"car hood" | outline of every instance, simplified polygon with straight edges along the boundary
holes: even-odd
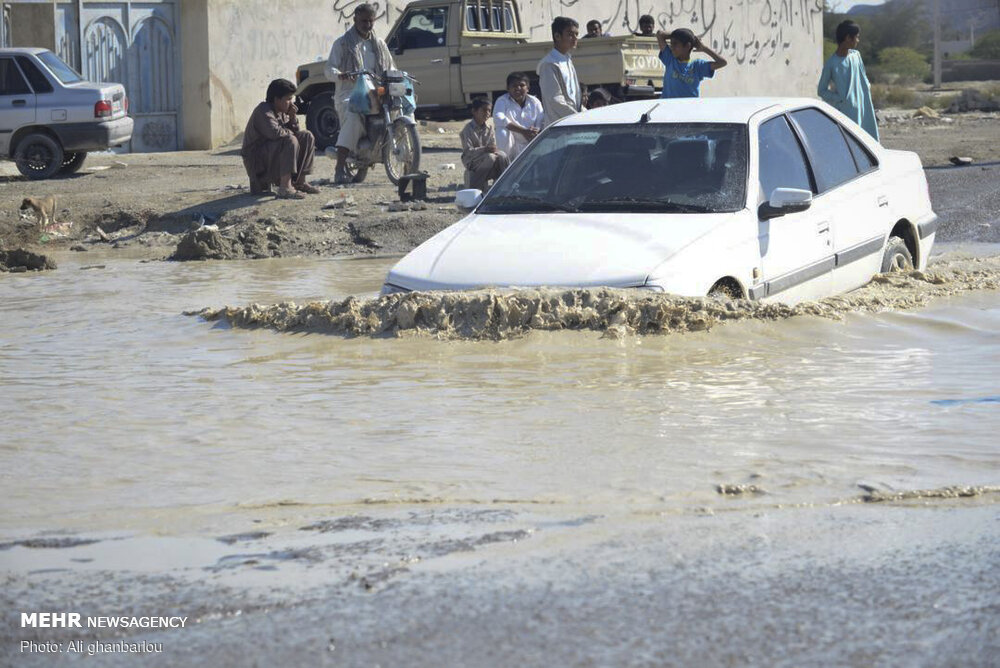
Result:
[[[463,289],[487,286],[638,286],[644,283],[652,269],[731,218],[734,214],[712,214],[546,213],[537,214],[471,215],[440,233],[409,253],[390,272],[386,282],[409,290]]]

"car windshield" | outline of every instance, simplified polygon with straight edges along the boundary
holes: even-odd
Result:
[[[64,84],[71,84],[83,81],[82,77],[55,54],[49,51],[44,51],[37,54],[37,56],[52,73],[55,76]]]
[[[747,130],[744,124],[676,123],[648,124],[555,127],[540,135],[497,182],[477,209],[478,213],[493,214],[531,212],[657,212],[705,213],[738,211],[744,207],[747,175]]]

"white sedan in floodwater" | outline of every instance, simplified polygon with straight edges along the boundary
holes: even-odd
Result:
[[[761,98],[712,98],[640,101],[611,106],[565,118],[539,135],[484,196],[477,190],[459,191],[457,201],[472,213],[412,250],[389,271],[382,293],[498,287],[595,287],[638,288],[689,296],[712,295],[791,302],[821,298],[857,288],[881,271],[925,267],[937,226],[919,156],[913,153],[886,149],[831,106],[814,99]]]

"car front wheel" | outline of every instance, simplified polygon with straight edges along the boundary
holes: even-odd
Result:
[[[882,261],[881,268],[881,273],[900,272],[913,270],[914,266],[912,256],[903,239],[894,236],[889,238]]]
[[[34,133],[23,138],[17,145],[14,155],[16,165],[21,174],[32,180],[40,180],[52,177],[62,168],[64,160],[64,151],[58,142],[48,135],[40,133]]]

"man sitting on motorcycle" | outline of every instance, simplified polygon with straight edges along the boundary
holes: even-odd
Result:
[[[332,80],[335,76],[341,81],[336,90],[334,103],[340,124],[338,137],[336,142],[337,158],[335,173],[335,184],[345,184],[351,182],[346,170],[346,161],[351,151],[356,151],[358,142],[364,132],[364,117],[349,110],[349,101],[353,87],[347,82],[354,82],[356,78],[343,73],[366,70],[380,76],[386,71],[395,67],[392,56],[385,42],[372,33],[377,11],[371,4],[365,3],[355,7],[353,18],[354,26],[334,42],[325,70],[327,77]]]

